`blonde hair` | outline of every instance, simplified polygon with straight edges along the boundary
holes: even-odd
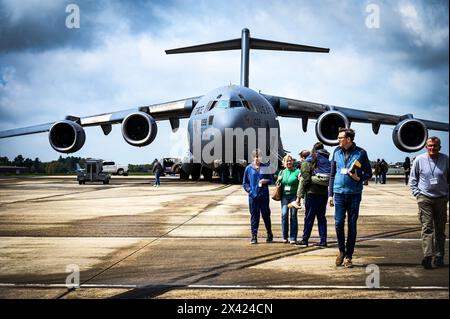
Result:
[[[293,161],[293,158],[291,154],[286,154],[283,158],[282,163],[284,167],[287,167],[287,162],[289,158]]]

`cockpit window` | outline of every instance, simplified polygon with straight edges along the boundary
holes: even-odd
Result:
[[[244,100],[216,100],[208,102],[208,106],[205,111],[208,111],[213,109],[214,108],[220,108],[224,109],[231,108],[244,107],[249,110],[252,111],[256,111],[256,110],[254,106],[251,102]]]

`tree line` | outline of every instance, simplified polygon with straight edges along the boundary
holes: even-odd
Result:
[[[25,167],[29,173],[56,174],[62,174],[75,173],[77,169],[77,163],[81,168],[85,168],[86,158],[78,157],[69,156],[65,158],[61,156],[56,160],[48,162],[43,162],[38,158],[33,159],[25,158],[21,155],[18,155],[12,160],[5,156],[0,158],[0,166]],[[129,173],[145,173],[152,172],[153,164],[136,164],[138,165],[129,164]]]
[[[85,164],[85,158],[69,156],[65,158],[61,156],[56,160],[48,162],[43,162],[38,158],[33,159],[25,158],[21,155],[17,155],[13,160],[9,160],[8,157],[0,157],[0,166],[4,166],[23,167],[27,168],[30,173],[62,174],[76,172],[76,164],[79,164],[82,168]]]

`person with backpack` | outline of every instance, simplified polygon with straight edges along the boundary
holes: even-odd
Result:
[[[305,213],[303,235],[299,245],[308,246],[308,243],[316,217],[317,217],[320,240],[318,246],[323,247],[327,247],[327,221],[325,216],[328,197],[328,188],[331,166],[329,159],[329,153],[321,142],[317,142],[313,147],[311,153],[301,165],[301,179],[297,194],[296,200],[290,204],[294,207],[301,207],[302,198],[305,198]]]

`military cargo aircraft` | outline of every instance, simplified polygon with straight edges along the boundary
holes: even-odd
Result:
[[[110,133],[113,124],[121,124],[123,139],[132,146],[141,147],[151,144],[157,135],[157,121],[169,120],[173,133],[179,128],[180,119],[189,118],[188,126],[189,148],[188,155],[182,160],[180,178],[198,180],[202,174],[206,181],[211,179],[214,171],[220,174],[223,182],[228,183],[231,177],[234,182],[241,182],[244,168],[250,160],[251,149],[255,144],[250,143],[248,135],[251,130],[257,130],[264,133],[256,136],[256,145],[264,150],[266,155],[271,152],[278,161],[285,153],[279,133],[278,116],[300,118],[302,122],[302,128],[305,133],[309,119],[316,119],[315,130],[317,138],[326,145],[338,145],[338,131],[340,127],[350,127],[352,122],[370,123],[374,133],[378,134],[381,125],[395,125],[392,135],[393,142],[397,148],[405,152],[414,152],[424,148],[428,135],[428,130],[448,131],[448,123],[413,118],[413,114],[393,115],[317,103],[260,93],[249,88],[249,49],[328,53],[330,49],[303,45],[252,38],[248,29],[243,29],[240,38],[224,41],[204,44],[170,50],[166,50],[166,54],[171,54],[229,50],[241,50],[241,74],[240,85],[230,85],[217,88],[204,95],[114,112],[82,117],[69,115],[64,119],[45,124],[3,131],[0,132],[0,138],[4,138],[29,134],[48,132],[49,142],[52,148],[61,153],[72,153],[82,149],[86,136],[83,127],[92,126],[100,126],[106,136]],[[242,139],[234,133],[231,140],[226,140],[229,129],[240,129],[244,134]],[[214,139],[221,143],[213,144],[222,152],[215,152],[211,155],[211,143]],[[242,147],[245,152],[238,152]],[[205,153],[211,156],[203,157]]]

